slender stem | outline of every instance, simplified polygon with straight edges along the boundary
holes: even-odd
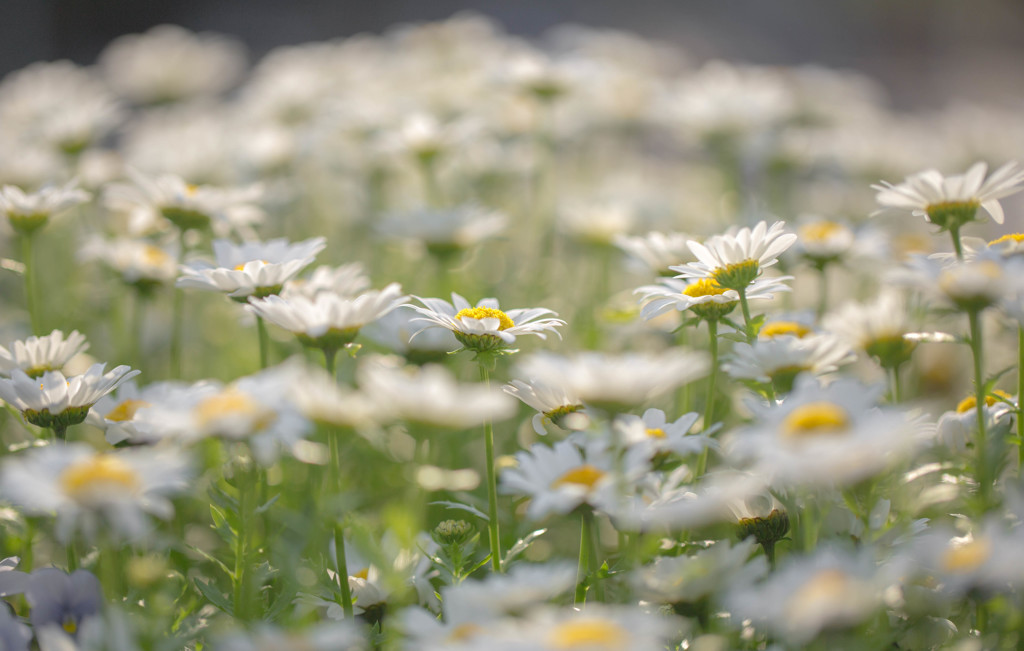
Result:
[[[1018,412],[1016,416],[1016,421],[1018,441],[1018,457],[1019,461],[1018,476],[1024,476],[1024,417],[1020,411],[1022,396],[1024,396],[1024,327],[1018,327],[1018,369],[1017,404]]]
[[[711,356],[711,365],[709,375],[703,422],[703,427],[706,431],[711,425],[714,417],[714,407],[717,375],[718,369],[718,349],[717,320],[707,320],[709,339],[709,349]],[[695,476],[699,479],[706,471],[710,449],[706,446],[701,452],[695,472]]]
[[[184,294],[183,290],[175,287],[174,292],[172,310],[172,327],[169,356],[170,358],[170,375],[172,379],[181,379],[182,375],[182,352],[184,321]]]
[[[692,392],[690,383],[685,383],[678,388],[676,408],[678,414],[685,414],[690,412],[692,405]],[[684,327],[679,329],[678,340],[678,345],[684,348],[689,345],[689,333],[687,328]]]
[[[265,322],[262,317],[257,315],[256,317],[259,342],[260,368],[265,370],[268,366],[269,350],[269,338]]]
[[[132,302],[129,329],[130,327],[129,337],[130,353],[129,358],[135,368],[139,368],[143,366],[141,354],[142,325],[145,303],[145,298],[141,291],[135,291],[132,296]]]
[[[78,569],[79,565],[79,558],[75,541],[73,536],[67,543],[66,548],[67,570],[69,574]]]
[[[105,592],[109,600],[120,601],[124,596],[124,590],[122,584],[122,564],[124,560],[121,556],[117,545],[108,537],[102,537],[100,541],[99,554],[99,561],[103,586]]]
[[[588,556],[588,573],[593,579],[594,598],[598,601],[604,601],[604,586],[597,577],[597,572],[600,565],[600,548],[599,539],[596,527],[595,516],[593,509],[588,508],[584,511],[583,518],[584,526],[589,532],[588,539],[590,548]]]
[[[744,320],[745,331],[745,335],[749,344],[753,344],[757,336],[751,331],[751,319],[748,301],[745,288],[738,290],[738,292],[740,299],[741,308]]]
[[[335,548],[335,559],[337,566],[340,592],[339,600],[346,619],[351,621],[353,617],[353,603],[351,591],[348,580],[349,574],[348,570],[344,534],[343,515],[339,513],[331,517],[336,517],[338,522],[334,525]],[[343,488],[341,458],[341,432],[335,429],[329,432],[330,468],[331,477],[330,483],[337,497],[340,497]],[[333,373],[333,358],[331,367]]]
[[[980,316],[980,310],[972,310],[968,312],[970,332],[970,342],[973,359],[973,366],[975,387],[977,435],[975,446],[977,457],[976,479],[979,485],[979,491],[983,504],[988,507],[992,479],[988,475],[988,444],[985,423],[984,409],[986,395],[983,372],[983,349]]]
[[[816,548],[818,530],[817,511],[815,504],[807,504],[800,513],[800,524],[803,530],[802,533],[804,552],[810,552]]]
[[[817,309],[816,313],[819,321],[827,311],[828,307],[828,264],[821,264],[818,266],[819,276],[819,292]]]
[[[34,264],[33,261],[34,233],[27,233],[20,236],[24,268],[24,272],[26,307],[29,314],[31,327],[33,334],[38,336],[43,334],[39,312]]]
[[[326,347],[321,350],[323,351],[325,368],[331,378],[336,381],[336,362],[337,348],[326,348]]]
[[[949,229],[952,240],[955,253],[958,261],[963,261],[963,255],[962,246],[959,234],[959,227],[953,227]]]
[[[590,533],[585,512],[581,517],[581,529],[578,566],[575,596],[574,601],[574,606],[580,606],[585,603],[586,599],[587,587],[585,583],[590,565],[589,556],[591,547],[589,539]]]
[[[902,400],[902,391],[899,370],[899,365],[894,365],[889,368],[890,386],[891,399],[894,404],[899,404]]]
[[[256,501],[255,470],[250,467],[241,467],[246,463],[251,464],[255,462],[250,460],[236,465],[236,486],[238,494],[239,512],[239,529],[235,541],[235,553],[234,614],[236,618],[244,621],[250,618],[252,572],[249,561],[252,550],[253,523],[256,509]]]
[[[495,468],[494,439],[492,421],[488,418],[484,423],[485,448],[488,495],[488,523],[492,568],[494,572],[502,573],[499,524],[498,519],[497,492],[497,485]],[[489,373],[484,363],[479,365],[481,381],[489,388]]]
[[[765,541],[760,544],[768,560],[770,569],[773,573],[776,569],[775,541]]]
[[[34,517],[27,517],[25,520],[25,536],[20,565],[23,571],[31,572],[34,567],[34,551],[33,544],[36,531],[36,523]]]

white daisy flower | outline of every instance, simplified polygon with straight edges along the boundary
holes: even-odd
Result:
[[[893,289],[884,287],[873,301],[866,303],[847,303],[825,317],[823,324],[824,329],[839,337],[854,347],[876,358],[885,367],[895,367],[908,360],[917,343],[904,337],[911,331],[909,312],[903,294]]]
[[[524,382],[520,380],[512,380],[509,384],[502,386],[503,390],[537,411],[532,420],[534,431],[543,436],[548,434],[543,422],[551,422],[561,428],[571,430],[581,430],[586,428],[589,419],[584,412],[582,401],[573,397],[563,387],[551,386],[536,382]]]
[[[544,608],[534,610],[524,618],[498,626],[480,638],[479,648],[495,649],[499,651],[563,651],[570,649],[612,651],[663,651],[676,636],[681,624],[674,616],[652,614],[635,607],[588,603],[585,609],[561,608]]]
[[[571,563],[553,562],[538,565],[528,564],[515,564],[506,574],[492,574],[479,581],[471,580],[442,588],[441,593],[444,613],[473,613],[479,618],[484,612],[494,618],[509,615],[519,615],[566,593],[577,584],[577,568]]]
[[[4,214],[13,228],[18,232],[24,234],[30,233],[44,226],[50,218],[90,199],[89,193],[77,187],[77,180],[72,180],[63,186],[47,185],[32,193],[27,193],[17,186],[7,185],[0,188],[0,213]]]
[[[555,318],[540,318],[556,314],[547,308],[530,308],[500,311],[497,299],[486,297],[473,306],[461,296],[452,292],[452,304],[440,299],[415,297],[423,306],[408,305],[422,315],[417,320],[428,323],[421,331],[429,328],[440,327],[450,330],[465,348],[479,352],[508,347],[515,342],[517,335],[535,335],[546,340],[545,330],[561,336],[555,328],[566,325],[565,321]]]
[[[616,503],[619,478],[616,477],[614,456],[603,441],[590,439],[585,441],[583,450],[572,441],[561,441],[550,447],[539,443],[532,446],[530,450],[516,453],[517,467],[504,469],[500,477],[500,492],[507,494],[524,495],[531,497],[526,516],[532,520],[541,520],[552,514],[565,515],[584,503],[598,510],[611,510]],[[649,470],[642,455],[626,454],[623,471],[627,480],[636,480]]]
[[[776,222],[769,228],[766,222],[761,221],[753,229],[746,227],[711,237],[703,243],[691,241],[688,245],[698,261],[687,265],[671,267],[673,271],[679,272],[679,278],[712,278],[722,287],[739,291],[743,290],[760,275],[762,269],[777,263],[779,256],[798,240],[797,234],[784,232],[786,222]]]
[[[396,358],[370,357],[361,362],[357,372],[358,386],[374,403],[382,416],[443,427],[465,429],[480,425],[488,420],[497,421],[511,417],[516,411],[516,403],[498,389],[482,385],[458,384],[451,373],[441,366],[427,365],[420,368],[402,366]]]
[[[883,592],[892,583],[866,553],[852,555],[826,547],[809,557],[796,557],[760,583],[749,581],[733,584],[726,602],[736,624],[751,618],[756,625],[763,626],[792,643],[798,645],[808,642],[824,630],[845,629],[859,624],[883,606]]]
[[[243,300],[250,296],[263,297],[279,293],[284,283],[294,277],[313,262],[316,255],[326,247],[326,238],[318,237],[292,244],[283,238],[261,242],[257,241],[235,244],[227,240],[214,240],[213,245],[215,264],[199,261],[179,266],[182,276],[176,282],[178,287],[199,289],[226,293],[230,297]]]
[[[847,225],[841,222],[819,218],[807,218],[797,228],[798,240],[797,244],[801,254],[814,266],[821,267],[829,263],[838,261],[853,249],[857,238],[854,230]]]
[[[653,231],[643,236],[637,236],[617,235],[613,241],[614,245],[629,255],[632,259],[641,263],[647,271],[655,274],[664,275],[671,273],[669,267],[676,265],[682,265],[693,261],[693,256],[687,244],[692,238],[687,234],[676,232],[664,233]]]
[[[30,513],[40,515],[57,514],[56,533],[59,540],[66,543],[79,530],[89,542],[97,539],[101,526],[123,540],[138,540],[150,530],[145,513],[166,519],[172,516],[173,508],[166,496],[184,492],[189,488],[190,467],[180,453],[170,450],[135,449],[98,453],[86,445],[70,444],[65,446],[49,446],[28,451],[6,460],[0,473],[0,490],[8,500]]]
[[[980,252],[972,258],[964,261],[952,259],[943,260],[921,256],[912,257],[903,268],[893,270],[889,275],[889,280],[895,284],[907,286],[921,290],[930,298],[947,307],[953,307],[966,311],[979,311],[1003,301],[1010,293],[1014,277],[1018,274],[1020,262],[1012,259],[1004,259],[993,251]]]
[[[1024,542],[1024,531],[1019,526],[1010,530],[996,518],[990,518],[965,535],[960,535],[946,526],[939,526],[923,534],[911,543],[906,552],[914,575],[930,577],[941,594],[958,598],[975,591],[988,595],[1008,592],[1024,585],[1024,564],[1019,563],[1019,550]]]
[[[378,410],[372,400],[361,392],[342,386],[320,367],[312,367],[298,361],[288,395],[290,400],[304,417],[316,423],[321,423],[341,427],[364,428],[375,424],[378,419]]]
[[[326,292],[345,297],[354,297],[371,288],[371,282],[361,263],[352,263],[336,267],[322,266],[316,267],[308,278],[294,278],[286,282],[280,296],[290,298],[294,296],[301,296],[313,300],[320,292]]]
[[[637,288],[633,293],[641,296],[641,301],[644,305],[641,311],[643,318],[649,320],[674,309],[680,312],[690,310],[698,317],[707,320],[716,320],[728,315],[738,304],[739,294],[736,290],[724,288],[712,278],[685,280],[674,278],[660,278],[657,285],[648,285]],[[785,282],[793,279],[791,275],[790,276],[762,277],[754,279],[746,289],[747,300],[768,299],[774,298],[774,292],[792,290]]]
[[[549,386],[560,386],[587,404],[618,412],[641,405],[682,385],[704,376],[709,368],[709,358],[704,352],[672,350],[657,354],[631,353],[612,355],[599,352],[584,352],[569,358],[548,353],[536,353],[517,363],[517,374]]]
[[[951,450],[958,453],[965,453],[967,444],[972,441],[977,430],[977,396],[971,395],[962,400],[954,411],[946,412],[939,418],[936,431],[938,440]],[[994,390],[984,399],[983,415],[985,419],[987,436],[993,440],[1001,440],[1002,436],[1008,434],[1014,421],[1016,401],[1008,394],[999,390]]]
[[[416,321],[419,317],[417,312],[410,307],[403,305],[368,325],[364,332],[367,338],[406,358],[409,362],[414,364],[439,363],[446,359],[449,351],[457,349],[459,345],[452,332],[444,328],[432,328],[423,330]],[[418,335],[412,340],[412,334]]]
[[[336,350],[353,341],[361,328],[400,306],[409,297],[401,293],[401,286],[397,283],[392,283],[382,290],[371,290],[354,297],[346,297],[327,292],[320,292],[310,299],[302,296],[283,297],[274,295],[263,298],[250,297],[247,309],[259,316],[295,334],[304,346]]]
[[[876,407],[882,391],[881,387],[864,387],[858,381],[842,378],[823,388],[813,377],[801,375],[790,395],[779,404],[771,406],[751,404],[755,422],[731,432],[722,442],[723,455],[735,463],[746,465],[751,472],[762,476],[774,486],[847,486],[877,474],[906,458],[926,443],[929,431],[920,420],[913,419],[900,409]]]
[[[31,378],[19,369],[13,369],[10,378],[0,378],[0,397],[16,409],[20,411],[29,423],[42,427],[54,429],[60,435],[69,426],[81,423],[86,417],[90,408],[102,397],[113,390],[123,382],[141,373],[123,364],[104,374],[105,364],[93,364],[85,374],[67,377],[59,371],[46,371],[41,377]]]
[[[148,385],[140,389],[133,380],[127,380],[114,391],[100,398],[89,411],[85,422],[105,431],[106,441],[112,445],[126,441],[133,443],[153,443],[161,439],[160,434],[145,422],[136,420],[136,415],[140,409],[174,400],[176,395],[188,390],[189,385],[181,382],[159,382]]]
[[[229,634],[218,638],[214,644],[216,648],[225,651],[277,651],[285,649],[308,651],[361,651],[369,647],[367,640],[359,627],[346,622],[317,623],[298,632],[279,629],[265,623],[255,626],[252,631]]]
[[[0,375],[10,376],[14,369],[19,369],[30,377],[39,377],[47,371],[60,371],[76,355],[83,352],[89,348],[86,338],[76,330],[71,332],[65,340],[62,330],[56,330],[42,337],[32,336],[24,340],[15,341],[11,349],[0,346]]]
[[[79,251],[79,259],[83,261],[99,261],[121,276],[124,282],[135,287],[142,292],[173,283],[178,274],[179,245],[175,242],[161,245],[147,240],[123,237],[108,239],[101,236],[94,236],[87,241]]]
[[[642,417],[630,414],[619,415],[613,424],[627,446],[645,448],[649,457],[661,453],[671,452],[683,457],[698,453],[713,444],[707,432],[690,435],[690,431],[701,416],[695,412],[682,415],[675,422],[668,423],[664,410],[650,408],[645,411]]]
[[[721,368],[733,378],[773,384],[778,392],[785,393],[789,391],[795,378],[802,373],[820,375],[837,370],[839,366],[853,362],[856,357],[847,343],[837,337],[829,335],[813,335],[800,338],[793,336],[778,336],[767,339],[759,339],[752,344],[736,343],[730,358]]]
[[[957,229],[963,224],[974,220],[979,208],[989,214],[996,223],[1003,224],[1004,214],[998,199],[1020,192],[1024,183],[1024,169],[1012,160],[995,171],[986,179],[987,164],[981,162],[975,163],[966,173],[946,176],[932,168],[907,177],[898,186],[885,182],[871,187],[879,192],[875,198],[884,209],[907,211],[945,229]]]
[[[127,34],[115,39],[101,52],[98,63],[103,75],[112,89],[120,95],[138,104],[157,104],[216,94],[229,88],[245,70],[245,48],[240,42],[220,34],[196,34],[176,25],[159,25],[142,34]]]
[[[735,582],[748,583],[767,574],[768,568],[763,556],[756,557],[748,563],[757,545],[752,538],[733,544],[728,541],[719,541],[691,556],[659,557],[651,564],[635,570],[632,574],[632,583],[639,599],[668,604],[694,604],[723,590]]]

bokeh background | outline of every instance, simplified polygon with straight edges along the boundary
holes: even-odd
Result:
[[[120,34],[142,32],[160,23],[175,23],[197,31],[210,30],[236,35],[248,45],[253,60],[276,46],[343,37],[362,32],[378,33],[398,23],[442,19],[461,11],[474,11],[497,19],[510,33],[538,37],[551,27],[566,22],[623,29],[681,46],[698,61],[716,57],[761,64],[794,65],[808,63],[861,70],[875,78],[888,90],[894,108],[925,108],[954,101],[981,100],[1014,108],[1024,104],[1024,3],[1019,0],[776,0],[688,0],[684,2],[601,0],[388,0],[379,2],[314,0],[3,0],[0,6],[0,75],[38,60],[70,59],[80,64],[92,63],[105,44]]]

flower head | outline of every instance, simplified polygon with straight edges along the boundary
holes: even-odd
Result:
[[[14,369],[19,369],[31,378],[39,377],[47,371],[59,371],[76,355],[88,349],[89,345],[85,337],[77,331],[72,331],[65,340],[62,330],[56,330],[42,337],[32,336],[23,341],[15,341],[11,350],[0,346],[0,375],[9,376]]]
[[[760,275],[762,269],[777,263],[779,255],[795,243],[798,238],[797,234],[784,232],[785,222],[776,222],[769,228],[763,220],[753,228],[745,227],[737,231],[711,237],[703,244],[691,240],[688,245],[698,261],[691,264],[670,268],[680,273],[679,278],[711,278],[724,288],[742,291]]]
[[[66,377],[59,371],[45,371],[40,378],[32,378],[19,369],[13,369],[10,379],[0,377],[0,397],[12,406],[22,412],[27,421],[35,425],[60,430],[82,422],[86,417],[90,408],[102,397],[113,390],[123,382],[141,373],[123,364],[104,374],[105,364],[93,364],[84,375]]]
[[[429,324],[422,328],[442,327],[452,331],[456,338],[466,349],[481,352],[505,348],[515,342],[517,336],[530,334],[546,339],[546,330],[558,334],[557,327],[565,325],[565,321],[555,318],[540,318],[556,314],[547,308],[531,308],[510,310],[506,313],[500,309],[496,298],[484,298],[473,307],[461,296],[452,292],[452,304],[441,299],[416,297],[424,306],[409,305],[421,315],[417,320]]]
[[[284,283],[292,278],[313,262],[315,257],[327,244],[322,236],[297,243],[290,243],[284,238],[261,242],[248,242],[237,245],[227,240],[214,240],[213,247],[216,260],[214,265],[204,262],[193,262],[180,267],[182,275],[177,282],[178,287],[224,292],[230,297],[242,300],[250,296],[263,297],[279,293]]]
[[[979,208],[988,213],[994,221],[1001,224],[1004,220],[1004,214],[998,199],[1011,195],[1019,191],[1024,183],[1024,170],[1015,162],[1011,161],[995,171],[986,179],[987,164],[981,162],[975,163],[965,174],[945,176],[933,168],[907,177],[902,183],[895,185],[885,182],[871,187],[878,191],[876,199],[883,209],[896,209],[910,212],[940,226],[944,230],[958,229],[964,224],[974,220]]]
[[[74,180],[63,186],[47,185],[33,193],[27,193],[16,186],[6,185],[0,188],[0,212],[6,216],[11,225],[17,232],[25,234],[33,232],[46,224],[52,216],[58,215],[74,206],[89,200],[90,194],[77,187],[77,181]]]

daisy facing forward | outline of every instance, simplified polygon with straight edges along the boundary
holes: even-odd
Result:
[[[501,311],[496,298],[484,298],[474,307],[463,297],[453,291],[451,304],[441,299],[415,297],[423,306],[409,305],[423,316],[415,320],[428,323],[419,331],[435,327],[450,329],[466,350],[482,353],[504,349],[515,342],[517,336],[531,334],[546,340],[546,330],[558,334],[557,327],[566,325],[565,321],[555,318],[540,318],[556,314],[547,308],[530,308]]]
[[[987,165],[982,162],[975,163],[966,173],[946,176],[934,169],[929,169],[907,177],[902,183],[895,185],[885,182],[871,186],[877,191],[876,200],[882,207],[881,212],[890,209],[909,212],[939,226],[941,231],[950,231],[957,257],[963,259],[959,231],[962,226],[975,220],[979,209],[989,214],[996,223],[1003,224],[1004,215],[999,199],[1019,192],[1024,184],[1024,170],[1013,160],[995,171],[986,180]]]

